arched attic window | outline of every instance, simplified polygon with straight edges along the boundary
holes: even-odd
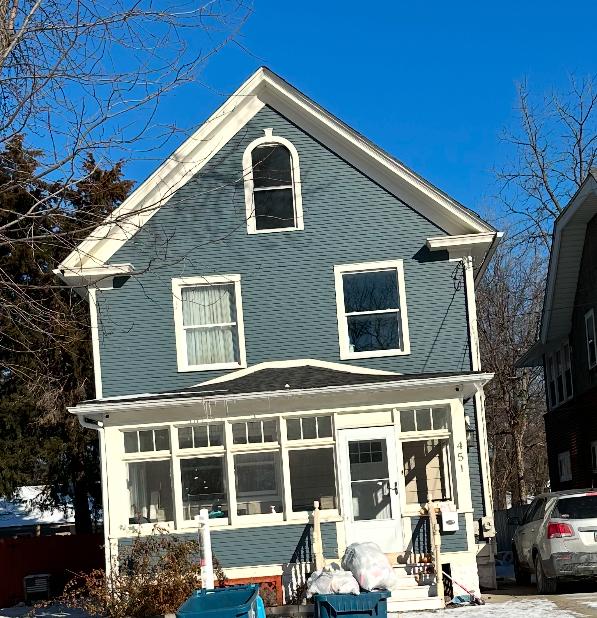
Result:
[[[266,135],[250,143],[243,156],[243,168],[245,172],[245,193],[248,233],[262,233],[303,229],[302,206],[298,153],[292,143],[282,137],[272,136],[272,129],[266,129]]]

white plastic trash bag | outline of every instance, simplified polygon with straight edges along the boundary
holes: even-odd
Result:
[[[307,598],[311,598],[315,594],[353,594],[358,595],[360,592],[359,585],[351,572],[342,570],[338,565],[334,563],[329,567],[325,567],[320,571],[315,571],[310,577],[307,582]]]
[[[342,559],[341,564],[342,568],[351,572],[361,588],[368,591],[375,590],[391,590],[396,586],[397,582],[395,574],[389,561],[378,545],[372,542],[354,543],[348,546]]]

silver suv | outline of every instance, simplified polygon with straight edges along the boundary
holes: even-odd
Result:
[[[513,557],[516,580],[518,584],[530,584],[532,572],[536,577],[537,591],[541,594],[551,594],[556,592],[558,581],[592,578],[597,579],[597,489],[563,491],[539,495],[531,503],[522,521],[515,518],[510,518],[509,523],[518,525],[513,538]]]

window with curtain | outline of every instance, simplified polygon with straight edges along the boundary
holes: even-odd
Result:
[[[251,152],[253,183],[253,203],[256,231],[290,228],[296,228],[295,195],[293,177],[291,153],[287,147],[278,143],[258,145]]]
[[[235,283],[223,283],[180,287],[180,299],[182,307],[182,326],[186,350],[186,358],[188,367],[236,364],[240,363]]]
[[[129,514],[129,523],[137,524],[173,521],[173,505],[172,482],[169,460],[150,461],[128,462],[128,470]]]

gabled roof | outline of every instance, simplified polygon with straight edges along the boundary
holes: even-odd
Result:
[[[55,270],[63,278],[78,277],[89,268],[103,267],[117,250],[169,200],[175,192],[187,182],[252,118],[266,105],[270,106],[391,192],[399,197],[451,235],[494,233],[495,229],[473,212],[444,193],[314,102],[269,69],[261,67],[189,138],[96,229]]]
[[[549,263],[539,340],[518,362],[518,366],[534,366],[540,363],[544,347],[551,342],[558,342],[569,334],[570,330],[583,251],[585,243],[586,228],[588,223],[597,213],[597,169],[592,169],[576,193],[554,223],[553,238]]]
[[[262,363],[180,390],[85,401],[69,411],[79,414],[100,411],[115,405],[118,409],[129,406],[190,399],[205,399],[209,400],[283,396],[334,390],[369,389],[385,386],[399,388],[429,388],[451,384],[459,385],[464,384],[485,384],[493,374],[472,371],[407,374],[400,374],[335,363],[329,363],[312,359],[297,360]]]

